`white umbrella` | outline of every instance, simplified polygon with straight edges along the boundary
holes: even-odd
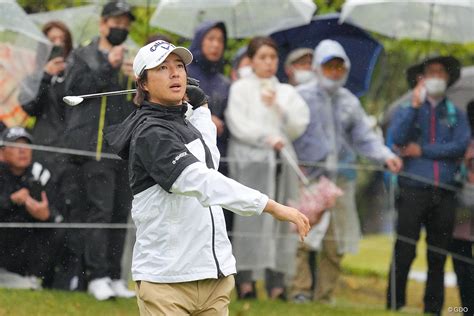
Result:
[[[25,118],[25,114],[21,110],[20,105],[30,101],[36,97],[42,76],[42,71],[36,71],[43,68],[48,59],[52,45],[49,41],[30,19],[20,6],[13,0],[0,0],[0,115],[0,119],[4,121],[7,126],[21,124]]]
[[[457,106],[465,111],[468,103],[474,99],[474,66],[471,66],[462,68],[461,72],[461,76],[459,80],[450,87],[449,87],[447,91],[447,95],[452,102]],[[410,90],[389,105],[384,115],[383,124],[387,124],[390,120],[395,110],[402,104],[409,101],[411,98],[412,92]]]
[[[48,22],[54,20],[58,20],[64,23],[71,32],[73,41],[75,47],[98,35],[98,25],[100,18],[101,7],[94,5],[86,5],[88,6],[83,6],[64,9],[31,14],[29,16],[33,21],[39,25],[43,25]]]
[[[161,0],[150,21],[151,25],[159,27],[188,38],[192,38],[196,27],[202,22],[208,20],[221,21],[225,23],[228,37],[233,38],[242,38],[260,35],[268,35],[277,31],[306,24],[310,22],[317,6],[311,0],[200,0]]]
[[[342,10],[340,22],[350,19],[351,23],[372,31],[394,38],[405,38],[453,43],[466,43],[474,41],[474,0],[346,0]]]

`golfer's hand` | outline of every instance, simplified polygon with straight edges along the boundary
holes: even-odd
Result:
[[[113,46],[110,50],[108,54],[108,60],[110,64],[113,68],[117,68],[121,66],[124,56],[125,51],[125,47],[122,45],[118,45],[120,46]]]
[[[188,78],[187,81],[186,94],[186,98],[191,105],[192,105],[193,109],[195,109],[208,103],[208,97],[204,92],[199,86],[199,81],[193,78]]]
[[[276,202],[270,199],[267,203],[266,207],[264,208],[264,212],[267,212],[275,218],[281,221],[287,221],[291,222],[295,224],[301,241],[306,237],[310,229],[309,221],[307,217],[296,209],[291,207],[286,206]]]
[[[58,75],[60,73],[64,71],[66,65],[63,57],[58,57],[51,59],[44,67],[44,71],[48,74],[52,76]]]

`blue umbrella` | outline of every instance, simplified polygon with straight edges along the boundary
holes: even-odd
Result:
[[[304,47],[315,48],[319,42],[325,39],[330,39],[338,41],[344,48],[351,62],[351,69],[346,87],[357,96],[363,96],[368,90],[370,85],[372,74],[378,58],[383,49],[383,46],[363,30],[351,24],[345,23],[339,24],[339,14],[329,14],[314,18],[310,24],[274,33],[271,36],[277,43],[279,47],[279,53],[280,63],[277,75],[281,81],[286,82],[288,78],[284,72],[283,64],[288,54],[294,49]]]

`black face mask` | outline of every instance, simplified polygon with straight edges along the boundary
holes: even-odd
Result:
[[[127,37],[129,32],[127,29],[117,28],[110,28],[109,34],[107,35],[106,39],[114,46],[120,45],[121,44],[125,41]]]

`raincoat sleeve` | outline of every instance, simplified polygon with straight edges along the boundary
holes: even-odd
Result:
[[[468,121],[466,116],[464,112],[457,110],[456,113],[457,117],[456,122],[452,128],[453,129],[452,134],[453,135],[450,141],[446,142],[435,143],[431,144],[429,143],[422,145],[422,156],[427,158],[434,159],[438,159],[449,158],[454,159],[459,158],[463,156],[469,144],[470,138],[470,130]]]
[[[385,146],[383,138],[376,133],[371,125],[367,116],[357,100],[354,107],[354,111],[352,121],[352,126],[350,132],[352,143],[357,152],[363,156],[372,160],[380,162],[384,162],[388,159],[396,156],[389,148]]]
[[[250,119],[252,116],[252,101],[246,96],[248,95],[245,90],[245,86],[241,85],[237,82],[230,87],[229,99],[227,109],[225,115],[227,125],[233,137],[246,144],[257,146],[262,146],[270,135],[260,126],[258,120]]]
[[[288,98],[285,105],[280,107],[283,113],[285,131],[291,141],[295,140],[302,135],[305,131],[309,123],[310,119],[310,112],[308,106],[304,100],[293,87],[288,86],[289,89]]]
[[[214,166],[218,166],[220,158],[220,153],[217,146],[217,130],[215,125],[212,121],[211,116],[211,112],[208,108],[204,107],[199,107],[193,111],[193,115],[189,119],[190,123],[198,129],[203,137],[204,141],[209,149],[211,153]]]
[[[240,215],[245,216],[258,215],[262,213],[268,201],[268,197],[256,190],[247,187],[223,175],[216,170],[207,168],[204,163],[199,162],[188,166],[175,181],[170,192],[174,193],[197,198],[203,207],[214,206],[220,206]]]

